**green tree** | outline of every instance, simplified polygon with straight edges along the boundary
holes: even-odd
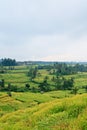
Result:
[[[62,83],[63,85],[62,78],[59,76],[58,76],[54,79],[55,85],[56,90],[58,90],[62,89]]]
[[[11,85],[12,84],[8,83],[8,88],[7,86],[8,93],[7,91],[8,96],[12,97],[10,96],[12,96],[11,89]]]
[[[31,81],[35,78],[36,78],[38,70],[37,67],[33,68],[32,67],[29,69],[28,76],[30,77]]]
[[[17,65],[17,63],[15,59],[5,58],[1,60],[1,65],[6,66],[13,66]]]
[[[71,90],[74,85],[74,79],[73,78],[67,79],[66,80],[63,76],[63,86],[62,87],[64,90],[67,89]]]
[[[3,78],[1,81],[0,79],[0,89],[3,90],[5,89],[5,83]]]
[[[5,83],[3,78],[2,80],[2,85],[1,85],[3,89],[5,87]]]
[[[30,84],[26,83],[25,86],[25,87],[28,91],[30,88]]]
[[[73,87],[72,89],[72,93],[76,95],[79,89],[77,88],[79,87]]]
[[[87,91],[87,85],[85,86],[84,86],[86,93]]]
[[[41,91],[42,91],[46,92],[50,90],[50,89],[47,79],[48,81],[48,77],[46,76],[43,81],[42,84],[41,82],[39,86],[40,90]]]

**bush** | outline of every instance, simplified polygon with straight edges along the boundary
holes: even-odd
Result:
[[[25,85],[25,89],[28,89],[29,91],[30,87],[30,84],[26,83]]]
[[[11,98],[12,94],[11,91],[9,91],[7,92],[8,96],[10,96]]]

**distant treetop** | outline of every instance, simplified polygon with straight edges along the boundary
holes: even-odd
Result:
[[[1,65],[6,66],[13,66],[17,65],[17,63],[15,59],[5,58],[0,60],[1,64]]]

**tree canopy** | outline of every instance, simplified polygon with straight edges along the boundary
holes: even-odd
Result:
[[[15,59],[5,58],[3,59],[1,59],[1,65],[4,66],[13,66],[17,65],[17,63]]]

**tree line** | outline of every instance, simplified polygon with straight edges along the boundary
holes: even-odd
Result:
[[[5,58],[0,60],[0,65],[5,66],[16,66],[17,64],[16,60],[14,59],[9,58]]]
[[[49,65],[40,65],[39,64],[38,69],[45,69],[51,73],[49,74],[54,74],[58,76],[63,75],[68,75],[75,74],[79,72],[87,72],[87,65],[79,64],[80,63],[75,64],[71,65],[73,64],[61,63],[55,63],[52,65],[53,64]]]

